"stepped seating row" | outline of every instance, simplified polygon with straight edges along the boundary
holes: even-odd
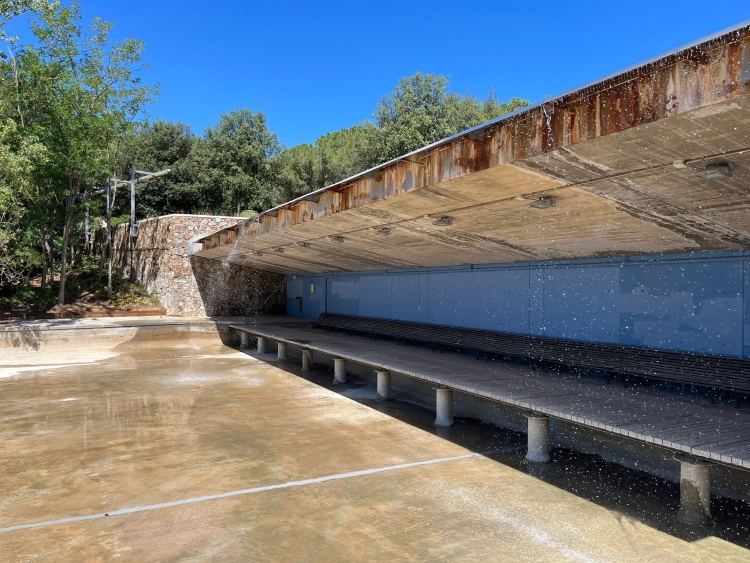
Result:
[[[725,393],[738,403],[750,394],[750,360],[730,357],[655,350],[637,347],[596,343],[420,323],[324,313],[313,322],[313,326],[359,334],[392,337],[401,342],[424,343],[456,350],[470,350],[490,358],[494,356],[526,359],[545,364],[603,371],[613,376],[649,380],[659,380],[713,389],[715,394]]]

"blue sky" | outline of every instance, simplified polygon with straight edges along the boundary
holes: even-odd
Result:
[[[269,126],[287,146],[312,141],[322,134],[358,123],[370,116],[379,98],[391,91],[399,78],[420,71],[450,75],[452,90],[483,95],[491,86],[505,99],[516,96],[535,101],[563,92],[750,18],[750,0],[689,1],[673,4],[650,1],[514,2],[433,1],[429,2],[351,2],[156,0],[79,0],[87,19],[97,14],[116,22],[115,35],[138,37],[146,42],[145,59],[151,66],[144,79],[162,84],[160,101],[150,108],[151,117],[188,123],[197,133],[217,121],[222,112],[244,107],[267,114]]]

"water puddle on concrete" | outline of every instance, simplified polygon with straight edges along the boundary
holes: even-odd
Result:
[[[525,462],[524,435],[461,418],[453,428],[436,430],[433,411],[406,402],[376,402],[374,387],[359,380],[333,387],[330,370],[300,374],[295,364],[285,364],[283,369],[210,340],[188,349],[183,342],[165,342],[161,345],[128,351],[94,365],[57,366],[39,378],[22,371],[0,381],[0,551],[3,560],[86,561],[115,559],[126,561],[607,561],[750,561],[746,508],[741,502],[715,502],[717,524],[713,528],[689,529],[673,519],[679,498],[677,485],[582,454],[556,449],[552,463],[539,467]]]

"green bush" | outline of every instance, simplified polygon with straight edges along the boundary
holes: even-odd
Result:
[[[56,292],[49,288],[42,290],[41,288],[28,285],[22,285],[9,295],[0,298],[0,310],[8,311],[12,310],[33,308],[38,309],[46,309],[54,305],[57,297]]]
[[[66,295],[66,299],[71,299],[76,297],[80,294],[81,288],[81,284],[76,276],[69,276],[66,278],[65,291]]]

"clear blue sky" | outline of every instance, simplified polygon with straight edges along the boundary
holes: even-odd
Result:
[[[650,1],[514,2],[433,1],[429,2],[351,2],[156,0],[79,0],[87,19],[97,14],[116,22],[115,35],[138,37],[146,42],[145,58],[151,67],[144,78],[162,85],[160,101],[150,108],[152,118],[184,121],[197,133],[217,121],[222,112],[243,107],[266,113],[269,126],[287,146],[312,141],[322,134],[358,123],[370,116],[379,98],[391,91],[399,78],[420,71],[450,75],[452,90],[483,95],[491,86],[505,99],[516,96],[535,101],[563,92],[750,18],[750,0],[730,0],[670,3]]]

